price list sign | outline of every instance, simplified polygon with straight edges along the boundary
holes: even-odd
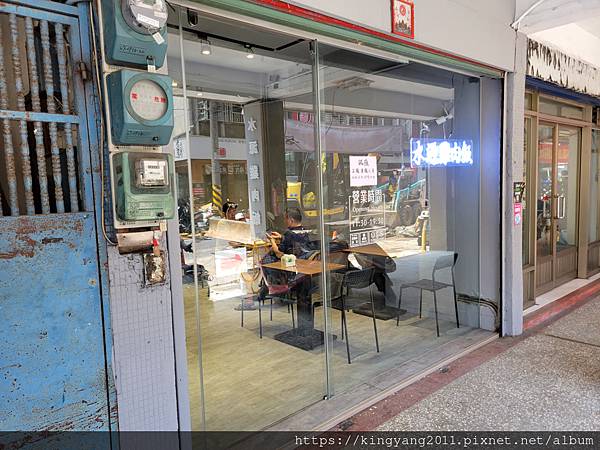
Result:
[[[375,243],[385,238],[386,233],[385,222],[385,203],[382,189],[370,188],[364,188],[362,189],[354,189],[350,198],[350,213],[349,217],[350,233],[350,247],[355,247]]]

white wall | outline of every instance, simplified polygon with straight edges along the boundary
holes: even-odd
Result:
[[[559,50],[568,55],[589,63],[600,68],[600,38],[589,32],[576,24],[570,24],[554,28],[531,34],[529,37],[539,42],[544,43]]]
[[[514,60],[515,31],[509,26],[514,19],[515,6],[514,1],[506,0],[419,0],[415,2],[415,41],[435,48],[443,50],[509,71],[513,70]],[[391,17],[390,0],[326,0],[298,0],[289,2],[386,32],[391,32]]]

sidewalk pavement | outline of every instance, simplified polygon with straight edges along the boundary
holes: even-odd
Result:
[[[541,325],[516,338],[502,338],[477,350],[411,386],[404,389],[340,425],[337,429],[397,431],[413,430],[452,431],[508,430],[522,431],[567,430],[598,430],[600,423],[600,297],[588,301],[554,322]]]

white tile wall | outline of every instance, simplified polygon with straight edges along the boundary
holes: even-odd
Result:
[[[119,255],[118,250],[112,246],[108,251],[111,320],[114,355],[114,370],[119,416],[119,427],[120,431],[178,430],[178,423],[172,319],[171,295],[169,283],[159,286],[143,287],[143,273],[142,258],[139,254]]]

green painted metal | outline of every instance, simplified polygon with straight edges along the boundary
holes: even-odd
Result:
[[[292,14],[252,2],[243,0],[189,0],[192,2],[252,17],[295,28],[312,33],[359,44],[386,51],[394,54],[456,69],[494,77],[502,76],[503,71],[486,66],[437,53],[433,50],[429,51],[400,42],[393,41],[371,35],[367,33],[331,24],[324,23]]]

